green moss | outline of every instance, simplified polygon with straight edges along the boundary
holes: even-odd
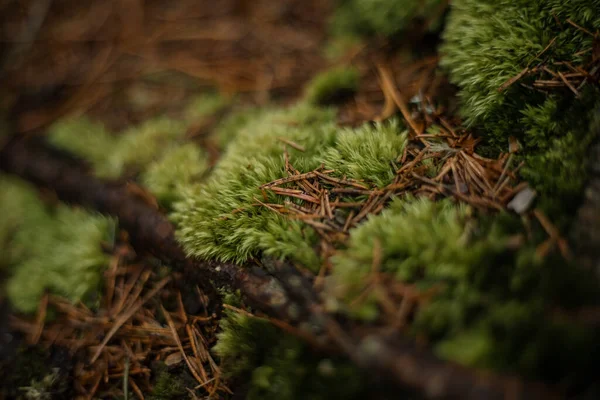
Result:
[[[183,137],[185,130],[185,124],[168,118],[158,118],[146,121],[140,125],[129,129],[120,135],[113,136],[106,132],[102,126],[91,122],[85,118],[80,118],[60,121],[51,127],[48,135],[50,143],[57,147],[68,151],[86,160],[92,165],[97,176],[105,178],[117,178],[129,170],[138,170],[148,165],[160,156],[166,147]]]
[[[569,325],[551,317],[554,307],[568,308],[594,304],[598,291],[598,284],[583,272],[559,258],[549,258],[543,262],[534,255],[537,239],[516,249],[510,242],[523,228],[519,220],[506,214],[484,219],[472,217],[469,208],[455,205],[446,200],[434,203],[427,200],[406,198],[394,200],[387,210],[352,231],[348,248],[335,256],[333,273],[327,285],[327,292],[331,296],[330,307],[364,320],[374,321],[382,316],[375,291],[365,292],[371,274],[374,255],[379,245],[381,253],[380,272],[421,290],[437,288],[438,292],[430,301],[421,304],[410,326],[412,334],[428,337],[441,357],[468,365],[522,373],[528,376],[549,379],[575,375],[585,372],[594,358],[584,349],[598,339],[598,332],[571,321]]]
[[[554,62],[568,62],[574,65],[585,64],[592,56],[592,51],[582,52],[593,47],[593,37],[568,23],[567,18],[593,33],[600,28],[600,0],[554,1],[492,1],[458,0],[453,2],[442,50],[442,64],[449,72],[450,80],[460,88],[461,112],[467,124],[481,133],[491,143],[503,150],[507,148],[508,138],[512,136],[520,140],[524,148],[521,154],[526,162],[522,175],[542,194],[542,208],[560,216],[572,213],[586,178],[586,149],[596,136],[589,128],[591,111],[600,96],[598,89],[588,85],[577,98],[566,88],[545,92],[533,89],[532,82],[541,77],[542,72],[523,77],[503,90],[499,90],[505,82],[516,76],[528,66],[533,67],[541,63],[553,69],[561,69]]]
[[[576,197],[580,194],[587,179],[587,150],[597,136],[597,132],[591,125],[591,121],[594,111],[594,99],[589,91],[585,91],[585,100],[571,104],[565,99],[561,102],[554,98],[548,98],[540,107],[528,106],[523,112],[522,123],[527,128],[525,142],[528,147],[524,157],[526,161],[522,175],[538,189],[542,192],[562,197],[560,204],[574,206]]]
[[[360,75],[357,69],[350,67],[339,67],[322,73],[317,76],[307,85],[305,97],[309,103],[319,105],[330,104],[341,98],[345,97],[352,94],[358,90]]]
[[[250,121],[258,119],[266,110],[261,108],[245,108],[236,110],[227,115],[217,126],[213,135],[215,138],[217,143],[221,149],[225,149],[227,146]]]
[[[51,126],[47,136],[50,143],[55,146],[65,150],[89,162],[96,174],[100,176],[113,177],[118,176],[121,172],[119,166],[107,164],[107,158],[109,154],[112,154],[117,146],[117,138],[113,136],[100,124],[83,117],[63,119]]]
[[[177,196],[176,190],[180,185],[201,174],[208,168],[204,153],[190,144],[180,144],[189,125],[220,111],[230,103],[228,99],[216,94],[202,94],[192,100],[185,111],[185,118],[181,121],[161,117],[148,120],[117,135],[112,135],[105,130],[102,125],[95,123],[84,117],[61,120],[50,128],[48,136],[50,143],[57,147],[68,151],[90,163],[96,176],[103,178],[119,178],[125,174],[134,175],[143,172],[142,180],[157,197],[167,205]]]
[[[150,400],[167,400],[185,398],[188,393],[186,389],[188,387],[190,388],[195,386],[196,382],[192,379],[185,379],[189,377],[178,376],[177,371],[169,372],[168,368],[164,363],[160,363],[155,366],[154,370],[155,378],[152,391],[147,397]]]
[[[221,368],[227,377],[236,377],[249,381],[247,399],[275,399],[279,400],[306,399],[325,399],[330,398],[359,399],[365,396],[365,381],[358,371],[345,360],[334,358],[324,358],[312,353],[306,344],[296,337],[283,333],[266,321],[227,311],[221,322],[221,332],[214,350],[222,360]]]
[[[496,136],[503,145],[510,134],[522,138],[521,111],[528,107],[535,107],[543,104],[548,95],[515,83],[502,92],[498,90],[506,81],[517,75],[527,66],[534,66],[543,60],[548,66],[557,61],[564,61],[579,65],[592,54],[576,54],[592,47],[593,37],[565,22],[568,18],[593,32],[600,28],[600,17],[597,11],[600,7],[600,0],[582,0],[565,2],[540,0],[498,1],[457,0],[453,2],[447,28],[444,34],[445,43],[441,50],[443,57],[441,63],[449,71],[451,80],[461,88],[459,95],[462,101],[462,113],[468,123],[482,126],[485,131]],[[540,59],[535,58],[553,41]],[[558,99],[565,93],[572,99],[573,95],[561,90]],[[525,79],[524,83],[531,83],[531,79]]]
[[[280,332],[266,321],[256,318],[250,318],[242,314],[225,311],[225,318],[221,319],[220,327],[222,331],[218,336],[218,340],[213,350],[218,356],[222,358],[222,368],[227,377],[231,377],[251,371],[262,362],[264,355],[279,338]]]
[[[182,187],[189,185],[200,178],[208,169],[208,162],[203,152],[196,146],[192,144],[185,144],[180,146],[170,148],[164,152],[161,158],[151,163],[141,176],[141,181],[145,187],[151,191],[157,198],[161,204],[169,207],[172,202],[181,197],[181,191]]]
[[[284,199],[265,190],[266,200],[259,187],[266,183],[286,176],[282,137],[304,147],[305,152],[288,147],[290,162],[298,171],[309,172],[325,163],[326,167],[341,168],[336,172],[340,177],[345,174],[350,178],[371,180],[378,184],[390,183],[393,177],[391,162],[401,154],[406,138],[399,132],[397,123],[382,124],[357,130],[339,130],[333,121],[333,111],[320,109],[305,104],[301,104],[288,109],[260,113],[244,127],[240,129],[216,166],[209,180],[201,185],[192,186],[185,192],[183,201],[175,204],[174,220],[178,226],[178,237],[188,254],[204,258],[214,258],[225,261],[243,262],[260,252],[276,258],[289,257],[312,269],[319,268],[319,263],[313,247],[316,243],[316,235],[312,228],[300,221],[293,220],[260,206],[259,202],[283,204]],[[344,165],[344,158],[352,158],[352,163]],[[361,146],[353,148],[360,140]]]
[[[20,312],[32,312],[36,310],[42,295],[47,290],[55,294],[61,295],[74,302],[82,300],[93,290],[97,288],[101,280],[101,273],[108,263],[108,255],[102,251],[101,243],[109,238],[115,229],[111,220],[79,210],[60,205],[53,210],[46,208],[37,197],[34,189],[18,181],[0,177],[0,204],[8,215],[0,220],[0,230],[2,250],[5,256],[3,260],[8,266],[9,277],[6,282],[6,292],[11,302]]]
[[[61,121],[54,125],[49,132],[49,139],[52,144],[84,159],[92,165],[95,175],[102,178],[119,178],[125,174],[131,176],[139,175],[140,180],[157,198],[161,204],[167,207],[180,195],[179,189],[201,176],[209,167],[204,151],[190,143],[181,143],[186,130],[186,123],[166,118],[157,118],[149,120],[138,126],[133,127],[116,136],[110,135],[99,125],[83,118]],[[227,103],[220,98],[202,97],[190,106],[188,118],[195,118],[212,112]]]
[[[466,278],[474,267],[489,255],[490,250],[502,249],[503,241],[493,231],[486,240],[473,241],[470,224],[468,225],[470,209],[464,206],[456,206],[447,200],[436,203],[424,200],[395,199],[381,215],[372,218],[351,232],[349,247],[333,258],[334,268],[332,279],[334,283],[331,288],[335,296],[350,304],[365,288],[365,280],[370,276],[375,243],[381,247],[382,259],[380,270],[406,282],[416,282],[424,289],[434,286],[441,282],[458,282]],[[354,309],[349,310],[359,318],[373,319],[378,316],[377,300],[374,293]]]
[[[331,29],[335,35],[367,37],[378,36],[393,36],[411,27],[411,23],[418,20],[426,22],[429,30],[433,31],[440,28],[443,14],[444,1],[439,0],[340,0],[331,22]]]
[[[37,221],[45,220],[47,212],[44,206],[41,202],[34,188],[26,183],[15,178],[0,174],[0,209],[5,210],[1,219],[0,217],[0,250],[3,255],[0,266],[6,266],[21,259],[26,249],[14,241],[15,237],[22,227],[31,227],[36,225]]]
[[[457,361],[463,364],[512,372],[516,371],[528,377],[542,378],[553,381],[579,378],[588,374],[586,370],[594,363],[594,357],[589,353],[598,337],[598,331],[569,321],[550,320],[540,301],[536,303],[515,300],[489,306],[486,314],[470,327],[461,332],[450,335],[435,346],[435,352],[441,357]]]
[[[335,146],[326,150],[323,156],[327,168],[335,169],[337,174],[347,176],[357,180],[362,180],[373,183],[379,187],[383,187],[391,182],[396,175],[391,163],[397,160],[402,153],[407,143],[407,132],[403,128],[398,120],[392,120],[385,123],[378,123],[374,126],[364,125],[357,129],[343,129],[338,133]]]
[[[82,210],[72,209],[65,206],[59,206],[54,213],[32,226],[23,227],[15,238],[15,245],[24,249],[24,255],[20,261],[12,267],[13,273],[7,283],[7,294],[15,308],[23,312],[32,312],[36,310],[41,297],[46,290],[75,302],[85,299],[87,295],[97,288],[101,281],[102,270],[108,265],[109,256],[102,251],[101,243],[109,238],[115,228],[110,220],[104,217],[89,214]]]
[[[311,171],[320,165],[321,159],[315,156],[321,148],[333,142],[335,133],[332,111],[313,108],[306,106],[298,106],[288,110],[278,110],[261,114],[238,132],[236,138],[229,146],[206,183],[190,187],[185,193],[184,201],[175,204],[174,220],[178,226],[178,237],[188,254],[206,258],[214,258],[225,261],[243,262],[250,256],[261,250],[274,257],[299,256],[308,265],[316,264],[317,260],[311,245],[316,239],[314,232],[298,221],[292,220],[259,206],[258,201],[264,201],[260,186],[265,183],[286,176],[282,142],[277,139],[283,137],[306,147],[306,152],[288,148],[291,161],[298,170]],[[266,202],[282,202],[274,194],[267,194]]]
[[[161,117],[146,121],[140,125],[129,129],[123,133],[117,146],[114,151],[106,161],[111,165],[118,166],[118,170],[122,172],[131,169],[142,169],[162,155],[163,151],[178,140],[184,137],[186,128],[183,122]]]
[[[231,103],[231,100],[224,97],[216,93],[204,93],[193,98],[190,102],[186,109],[185,116],[188,121],[193,122],[201,121],[202,120],[221,111]]]

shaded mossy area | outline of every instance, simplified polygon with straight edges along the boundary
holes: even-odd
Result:
[[[30,348],[23,346],[15,350],[15,354],[5,359],[0,359],[0,370],[2,377],[0,388],[0,395],[7,399],[30,400],[28,399],[45,400],[73,399],[74,395],[70,375],[73,368],[73,363],[68,351],[63,348],[55,348],[48,350],[37,348]]]
[[[522,243],[524,227],[519,219],[507,214],[484,218],[474,215],[468,207],[458,206],[446,200],[435,203],[425,199],[395,199],[387,209],[351,232],[348,248],[335,255],[333,273],[328,283],[331,296],[342,301],[332,303],[331,307],[365,320],[376,320],[383,315],[393,320],[399,315],[381,308],[381,296],[392,292],[395,286],[406,292],[433,293],[425,299],[413,301],[418,304],[410,322],[402,321],[401,326],[408,326],[409,331],[431,341],[438,356],[468,365],[505,371],[516,371],[526,376],[553,380],[582,378],[585,371],[597,362],[598,333],[559,314],[557,308],[565,312],[586,304],[595,304],[598,299],[598,286],[592,274],[585,272],[558,256],[541,259],[535,253],[535,240]],[[391,283],[367,289],[374,279],[373,263],[379,263],[378,272]]]
[[[101,123],[91,121],[86,118],[66,118],[51,126],[48,137],[51,144],[74,154],[87,162],[96,176],[106,179],[115,179],[134,178],[152,192],[162,206],[168,207],[183,186],[202,176],[208,170],[208,159],[206,153],[197,146],[191,144],[184,138],[189,128],[196,122],[217,112],[227,105],[229,101],[215,95],[207,94],[192,99],[183,119],[176,119],[164,117],[156,117],[118,133],[109,132]]]
[[[297,171],[310,172],[323,165],[325,169],[334,169],[336,176],[364,180],[377,185],[390,184],[394,176],[390,163],[401,154],[406,142],[406,135],[398,123],[393,121],[354,130],[336,127],[333,109],[324,109],[301,103],[287,109],[278,109],[261,113],[237,131],[235,138],[226,149],[207,181],[190,187],[176,206],[172,217],[178,227],[178,238],[190,255],[227,261],[244,262],[260,253],[277,258],[289,258],[300,262],[309,269],[318,270],[320,263],[315,250],[317,235],[311,227],[299,220],[291,219],[279,213],[275,213],[263,204],[302,204],[296,199],[284,199],[273,192],[261,190],[260,186],[286,176],[286,162]]]
[[[74,209],[64,205],[53,207],[46,205],[39,197],[35,189],[29,185],[8,176],[0,175],[0,208],[6,211],[0,222],[1,275],[8,276],[5,285],[6,292],[13,306],[21,312],[31,313],[35,311],[44,293],[48,291],[64,297],[73,302],[84,301],[91,302],[101,280],[101,273],[108,265],[109,256],[103,248],[110,249],[115,232],[115,222],[109,218],[79,209]]]
[[[404,333],[427,343],[440,358],[475,367],[517,374],[571,387],[592,382],[599,363],[600,330],[577,317],[580,310],[597,307],[600,293],[597,277],[577,265],[577,259],[557,250],[543,251],[548,233],[535,217],[507,212],[483,213],[450,198],[436,202],[410,196],[391,197],[382,212],[351,228],[347,242],[337,243],[323,291],[327,311],[364,323],[393,325]],[[189,256],[244,264],[264,256],[291,261],[316,274],[324,265],[317,231],[306,222],[272,210],[274,205],[292,208],[303,204],[297,197],[280,195],[260,187],[294,173],[331,169],[331,177],[353,180],[376,190],[393,183],[410,135],[399,118],[345,129],[336,124],[336,109],[322,105],[357,89],[359,75],[352,67],[327,71],[308,86],[303,99],[289,107],[242,108],[218,122],[210,138],[222,150],[218,162],[209,168],[208,155],[185,136],[190,125],[221,110],[228,102],[212,96],[195,100],[183,120],[157,118],[117,135],[86,119],[63,120],[50,129],[49,142],[84,159],[99,178],[133,179],[150,191],[176,224],[179,241]],[[451,3],[441,54],[441,65],[457,88],[465,127],[478,134],[490,154],[506,151],[512,137],[520,143],[512,165],[524,162],[519,174],[539,192],[536,204],[565,232],[586,184],[586,151],[598,134],[598,87],[591,80],[574,91],[566,85],[549,88],[535,87],[536,81],[549,79],[543,66],[555,73],[568,63],[582,68],[593,62],[594,32],[600,29],[599,1],[490,1],[456,0]],[[86,296],[106,261],[101,245],[115,228],[108,219],[62,206],[50,211],[29,187],[2,177],[1,208],[14,210],[0,225],[0,245],[8,252],[9,298],[22,311],[33,312],[45,288],[76,301]],[[223,372],[229,379],[242,381],[250,399],[361,398],[371,393],[364,375],[344,359],[312,353],[306,343],[259,318],[228,310],[224,313],[215,352],[222,359]],[[443,26],[445,5],[440,1],[342,1],[331,23],[338,35],[393,37],[419,20],[434,31]],[[161,369],[154,399],[183,396],[185,384]],[[412,299],[410,311],[399,316],[386,305],[385,296],[392,290]],[[23,289],[22,280],[37,276],[41,284]],[[74,281],[53,279],[67,270]],[[340,194],[339,201],[352,201]],[[434,126],[428,133],[439,134]]]
[[[537,0],[533,1],[487,1],[460,0],[453,1],[441,51],[441,65],[448,71],[450,80],[459,87],[458,95],[461,102],[461,113],[467,125],[481,133],[488,143],[505,149],[511,136],[516,138],[524,148],[518,157],[526,162],[521,172],[524,178],[545,195],[541,200],[543,208],[553,215],[569,215],[573,213],[587,178],[587,150],[598,134],[590,126],[590,122],[597,110],[600,91],[592,78],[568,82],[566,77],[575,72],[586,74],[597,72],[596,38],[593,34],[600,29],[600,2],[596,0],[568,1]],[[566,219],[561,219],[564,228]]]
[[[222,331],[218,336],[218,342],[213,351],[222,359],[222,367],[227,378],[235,378],[242,381],[247,399],[326,399],[332,397],[354,399],[364,398],[368,393],[369,386],[361,371],[344,358],[319,355],[310,346],[291,334],[283,332],[265,319],[254,317],[233,310],[225,310],[221,326]],[[226,303],[240,305],[240,299],[235,293],[225,296]]]

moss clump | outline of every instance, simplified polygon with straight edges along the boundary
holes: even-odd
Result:
[[[231,103],[231,100],[224,97],[216,93],[212,93],[208,94],[201,94],[192,99],[190,103],[186,108],[185,117],[189,122],[195,122],[204,119],[221,111]]]
[[[340,36],[357,36],[362,37],[385,36],[393,36],[411,27],[411,23],[418,21],[425,22],[429,30],[433,31],[440,28],[445,5],[443,0],[340,0],[332,19],[331,26],[333,33]]]
[[[161,158],[151,163],[146,170],[142,173],[141,180],[144,186],[152,192],[157,198],[161,204],[170,207],[171,203],[181,197],[181,192],[182,188],[190,184],[195,180],[199,179],[208,169],[208,163],[203,152],[196,146],[192,144],[185,144],[180,146],[170,148],[163,154]]]
[[[173,399],[186,398],[189,394],[186,388],[191,388],[195,386],[197,382],[185,371],[182,372],[180,367],[170,372],[166,365],[162,362],[152,367],[155,375],[152,392],[146,397],[150,400],[169,400]]]
[[[320,105],[331,104],[352,94],[358,90],[360,75],[357,69],[350,67],[338,67],[322,73],[318,75],[310,82],[306,89],[305,99],[311,104]]]
[[[98,176],[107,177],[117,177],[121,172],[118,166],[107,165],[107,159],[108,155],[112,154],[117,146],[117,138],[105,129],[103,125],[92,121],[85,117],[77,118],[66,118],[59,121],[50,127],[47,137],[50,143],[55,146],[65,150],[83,159],[89,163]]]
[[[117,136],[109,134],[100,124],[92,122],[86,118],[64,119],[51,127],[48,137],[50,142],[57,147],[68,151],[82,158],[91,164],[96,175],[103,178],[117,178],[125,173],[141,169],[151,163],[162,154],[165,149],[183,136],[185,132],[185,125],[181,122],[166,118],[158,118],[147,121],[136,127],[131,128]]]
[[[541,199],[541,206],[548,215],[555,216],[555,220],[562,215],[568,216],[573,214],[578,204],[578,200],[588,176],[588,149],[598,136],[598,131],[593,129],[591,122],[594,113],[593,96],[586,96],[585,100],[570,104],[566,104],[554,98],[549,98],[541,105],[537,107],[528,106],[523,112],[523,124],[528,127],[526,134],[528,138],[528,147],[523,156],[525,163],[521,175],[539,191],[547,196]],[[559,225],[564,226],[564,221],[556,220]]]
[[[162,155],[165,149],[172,145],[185,134],[186,128],[184,123],[167,118],[160,117],[146,121],[140,125],[127,130],[122,134],[113,154],[107,160],[108,164],[114,166],[119,173],[117,176],[128,170],[135,169],[142,169]]]
[[[5,211],[0,219],[0,250],[3,256],[0,262],[0,266],[6,266],[13,262],[22,258],[23,253],[27,251],[26,247],[20,246],[14,242],[15,237],[22,227],[33,227],[39,221],[45,220],[47,216],[47,212],[44,206],[39,199],[37,194],[34,188],[26,183],[5,175],[0,175],[0,209]]]
[[[565,22],[569,18],[574,22],[593,32],[600,28],[600,16],[597,11],[600,7],[600,0],[558,1],[537,0],[507,1],[495,1],[459,0],[453,2],[447,28],[444,33],[444,44],[441,50],[443,57],[441,63],[449,71],[451,80],[461,88],[459,95],[462,101],[462,113],[468,124],[477,124],[504,144],[510,134],[522,138],[521,112],[528,107],[536,107],[543,104],[548,96],[519,84],[510,85],[504,92],[499,90],[505,82],[519,74],[524,68],[544,61],[545,65],[550,65],[554,62],[569,62],[576,66],[584,63],[592,54],[579,54],[580,51],[592,48],[593,37]],[[562,91],[554,97],[556,101],[566,94],[573,96],[566,91]],[[545,50],[541,59],[536,56]]]
[[[486,240],[473,240],[471,231],[468,225],[470,209],[464,206],[456,206],[447,200],[436,203],[424,200],[395,199],[381,215],[372,218],[351,232],[349,247],[333,258],[334,268],[332,279],[335,283],[332,288],[337,297],[341,297],[350,302],[361,293],[370,274],[375,245],[380,246],[382,253],[381,271],[405,282],[417,282],[422,289],[433,287],[440,282],[451,281],[457,282],[466,278],[474,267],[496,250],[500,251],[503,247],[503,238],[493,231]],[[378,311],[375,293],[353,311],[356,316],[372,320],[378,316]]]
[[[373,126],[369,124],[364,125],[356,129],[343,129],[338,132],[335,146],[327,149],[323,155],[323,160],[327,168],[335,169],[337,174],[372,183],[381,188],[394,180],[395,173],[392,163],[396,161],[403,151],[407,143],[407,133],[398,120],[391,120],[383,124],[378,123]]]
[[[181,143],[186,130],[186,123],[166,118],[156,118],[131,128],[119,135],[112,135],[105,131],[102,126],[83,118],[64,120],[54,125],[50,130],[49,139],[53,145],[71,152],[89,162],[97,177],[114,179],[124,176],[140,176],[140,180],[157,198],[163,206],[168,207],[180,196],[179,189],[205,173],[208,168],[208,162],[205,154],[201,149],[190,143]],[[198,118],[208,115],[226,104],[224,100],[217,98],[208,98],[202,97],[190,106],[188,118]]]
[[[284,204],[283,198],[268,191],[261,193],[260,186],[271,181],[287,176],[281,137],[304,147],[304,151],[288,147],[289,161],[298,171],[310,172],[324,163],[326,168],[333,167],[342,169],[336,174],[355,179],[368,179],[379,184],[389,183],[393,177],[391,164],[402,152],[406,137],[397,131],[398,125],[379,125],[354,131],[339,130],[333,120],[333,110],[319,109],[304,103],[288,109],[261,113],[240,130],[216,166],[210,178],[205,184],[192,186],[185,193],[185,200],[175,204],[174,220],[178,225],[178,237],[189,254],[204,258],[214,258],[224,261],[244,262],[251,256],[256,256],[260,252],[276,258],[289,257],[304,264],[309,268],[318,268],[319,263],[313,248],[316,242],[316,235],[312,228],[300,221],[287,218],[261,206],[259,202]],[[344,165],[343,160],[352,157],[352,162]],[[380,151],[384,152],[373,159],[372,155]],[[359,141],[361,146],[354,147]]]
[[[222,371],[229,377],[237,377],[249,382],[247,399],[274,399],[281,400],[304,399],[326,399],[331,397],[349,399],[362,399],[366,394],[364,380],[357,369],[344,360],[324,358],[312,353],[308,347],[299,339],[288,334],[283,333],[266,321],[227,311],[221,323],[222,332],[218,336],[218,341],[213,350],[222,358]]]
[[[587,369],[594,358],[584,348],[591,348],[599,333],[571,321],[567,323],[552,317],[554,307],[567,308],[592,304],[598,293],[597,285],[577,269],[560,259],[542,261],[536,257],[534,243],[514,247],[514,235],[524,230],[518,219],[503,214],[487,220],[473,218],[468,207],[455,205],[446,200],[434,203],[425,199],[394,199],[387,210],[351,231],[349,247],[333,258],[334,267],[327,293],[340,302],[330,302],[331,306],[361,319],[374,320],[380,317],[378,297],[374,290],[365,294],[365,287],[370,278],[375,254],[380,251],[381,262],[379,269],[383,275],[423,291],[434,288],[438,291],[431,300],[420,304],[410,328],[415,335],[423,335],[433,342],[436,352],[442,357],[469,365],[523,373],[528,376],[550,379],[576,375]],[[578,288],[575,293],[565,287]]]
[[[11,302],[18,311],[25,312],[32,312],[36,310],[40,299],[46,290],[64,297],[74,302],[82,300],[92,291],[97,288],[101,280],[101,273],[108,263],[108,255],[102,251],[101,243],[110,238],[115,226],[110,219],[60,205],[53,210],[46,209],[36,195],[32,188],[5,178],[0,181],[0,202],[6,206],[12,216],[3,220],[1,228],[5,258],[10,276],[6,283],[6,291]]]
[[[460,88],[461,112],[467,124],[479,130],[489,142],[505,150],[510,136],[516,137],[524,146],[525,167],[522,175],[551,200],[542,205],[549,212],[570,213],[586,179],[585,168],[586,149],[594,138],[589,126],[591,111],[600,96],[600,91],[590,85],[580,92],[579,99],[567,88],[539,91],[532,87],[533,81],[542,78],[543,71],[527,75],[503,90],[499,90],[505,83],[525,69],[540,64],[559,69],[555,62],[567,62],[573,65],[583,65],[591,60],[594,37],[569,23],[567,19],[592,32],[600,30],[600,0],[556,1],[539,0],[531,1],[494,1],[458,0],[453,2],[442,50],[442,64],[449,72],[450,80]]]
[[[265,200],[259,188],[264,183],[286,176],[282,142],[278,140],[279,137],[291,140],[305,147],[305,153],[295,149],[288,149],[291,161],[298,170],[311,171],[320,165],[321,159],[315,156],[320,149],[332,143],[335,136],[334,116],[332,110],[321,110],[307,106],[298,106],[288,110],[278,110],[262,113],[240,130],[219,161],[206,184],[192,186],[186,191],[184,200],[175,204],[174,220],[178,226],[178,237],[188,254],[205,258],[214,258],[224,261],[244,262],[250,256],[261,250],[275,257],[300,256],[308,266],[318,263],[311,246],[315,242],[316,236],[312,229],[305,227],[300,221],[292,220],[261,207],[257,201],[282,202],[274,195],[268,194]]]

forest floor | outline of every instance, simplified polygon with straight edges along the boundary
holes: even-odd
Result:
[[[332,9],[330,2],[317,0],[297,1],[194,0],[93,2],[32,0],[21,2],[9,2],[0,6],[3,54],[0,81],[5,92],[0,99],[3,108],[13,110],[10,117],[21,135],[36,135],[63,116],[84,114],[116,131],[160,115],[178,118],[194,95],[212,90],[253,105],[288,104],[301,95],[305,83],[315,74],[333,65],[323,52],[328,39],[327,19]],[[0,356],[11,363],[0,362],[0,372],[11,396],[41,390],[29,381],[35,369],[10,381],[5,370],[23,371],[23,358],[37,359],[55,368],[49,379],[65,379],[68,383],[55,398],[124,398],[130,389],[141,400],[162,384],[156,365],[160,360],[179,377],[179,395],[219,398],[235,396],[236,382],[223,382],[218,364],[208,351],[215,343],[221,311],[200,279],[168,271],[147,254],[134,251],[125,232],[120,232],[111,250],[111,265],[104,275],[103,292],[98,294],[96,311],[46,294],[34,319],[13,314],[5,307],[0,310],[0,325],[11,326],[3,335],[14,337],[32,348],[7,348],[0,340]],[[420,54],[409,57],[396,51],[403,43],[374,43],[349,49],[344,57],[334,62],[354,65],[362,73],[359,91],[343,103],[338,113],[338,123],[355,126],[363,122],[385,118],[399,110],[424,144],[428,139],[424,129],[434,122],[443,124],[454,147],[473,148],[478,142],[464,131],[454,131],[459,122],[441,117],[454,108],[453,89],[436,71],[438,64],[434,39],[425,38]],[[505,177],[507,155],[494,159],[475,158],[458,164],[476,185],[478,169],[489,169],[496,180],[482,185],[479,195],[460,199],[480,209],[503,209],[507,203],[494,201],[484,186],[500,187]],[[442,192],[435,178],[425,178],[411,167],[397,183],[409,186],[418,180],[418,190],[434,197],[460,195]],[[204,138],[225,114],[227,110],[189,130],[188,136],[208,149],[214,163],[220,155]],[[509,198],[524,187],[513,181],[502,188],[504,197]],[[559,241],[550,221],[542,214],[539,221],[546,225],[550,240]],[[130,191],[154,205],[152,196],[133,184]],[[419,103],[420,110],[436,109],[416,116],[405,107],[411,101]],[[417,165],[420,150],[416,147],[405,154],[405,159]],[[369,213],[377,205],[364,203],[359,212]],[[273,321],[282,328],[294,332],[282,321]],[[51,322],[45,322],[48,312],[54,313]]]

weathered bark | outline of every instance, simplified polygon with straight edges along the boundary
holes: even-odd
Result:
[[[557,397],[544,385],[523,382],[519,379],[486,374],[437,359],[429,352],[416,346],[412,341],[395,334],[382,334],[377,328],[361,325],[324,313],[319,298],[310,281],[289,264],[272,261],[270,274],[257,267],[205,261],[187,257],[175,239],[173,226],[166,217],[130,192],[124,184],[104,182],[88,174],[81,165],[59,156],[38,142],[17,137],[7,142],[0,151],[0,169],[19,176],[39,186],[53,190],[62,201],[82,205],[118,218],[120,226],[130,234],[132,244],[140,251],[146,251],[177,268],[201,274],[206,280],[240,290],[250,305],[272,317],[285,320],[296,326],[312,326],[310,335],[320,338],[337,351],[342,351],[359,366],[375,374],[386,377],[404,388],[413,389],[427,398],[468,399],[549,399]]]

